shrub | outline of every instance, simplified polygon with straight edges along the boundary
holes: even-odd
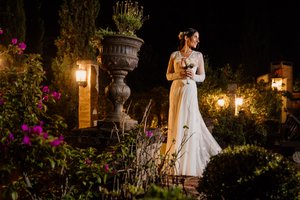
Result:
[[[246,144],[246,137],[244,132],[244,128],[245,124],[242,119],[238,117],[224,111],[224,115],[221,117],[219,117],[215,123],[213,130],[213,134],[216,139],[222,148],[226,148],[227,146],[236,145],[242,145]]]
[[[25,42],[18,42],[18,38],[13,38],[11,43],[8,47],[0,45],[0,56],[3,61],[0,72],[0,158],[0,186],[1,198],[7,199],[9,195],[13,199],[17,199],[19,194],[24,198],[36,193],[35,189],[38,188],[42,191],[45,189],[44,185],[39,183],[45,183],[45,177],[42,172],[49,175],[60,171],[54,168],[62,166],[64,157],[60,153],[61,146],[64,144],[63,135],[66,125],[61,117],[55,114],[51,115],[48,112],[48,105],[54,104],[60,99],[61,93],[56,91],[51,90],[48,86],[42,85],[45,78],[40,55],[36,54],[23,54],[26,47]],[[0,27],[0,33],[4,31]]]
[[[152,184],[145,195],[142,199],[147,200],[158,200],[162,199],[175,200],[192,200],[193,198],[188,195],[185,194],[179,186],[176,186],[168,188],[161,187],[156,185]]]
[[[241,145],[245,145],[247,144],[268,147],[272,146],[280,137],[279,131],[280,125],[280,121],[276,120],[269,119],[262,122],[257,121],[253,116],[245,115],[244,112],[240,112],[239,116],[235,116],[228,112],[224,111],[222,116],[218,117],[215,121],[214,126],[212,133],[221,146],[225,148],[228,146]]]
[[[233,148],[230,147],[223,150],[223,152],[217,155],[212,157],[205,170],[202,177],[199,182],[198,191],[205,193],[207,199],[287,199],[296,199],[299,192],[299,178],[294,165],[280,154],[272,153],[261,147],[250,145],[246,145],[244,146],[237,146]]]

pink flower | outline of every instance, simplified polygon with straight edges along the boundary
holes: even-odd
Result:
[[[22,124],[21,128],[23,132],[29,132],[29,128],[28,125],[24,124]]]
[[[0,28],[0,34],[1,36],[4,32],[2,28]]]
[[[48,86],[44,86],[42,89],[43,93],[49,93],[50,91],[49,87]]]
[[[46,132],[43,133],[43,138],[46,139],[48,139],[48,133]]]
[[[146,131],[146,136],[150,138],[151,137],[153,136],[153,132],[151,131]]]
[[[22,50],[24,51],[26,48],[26,44],[23,42],[22,42],[18,44],[18,47]]]
[[[14,139],[14,135],[11,133],[9,133],[8,137],[10,141],[13,141]]]
[[[27,135],[25,135],[23,139],[22,144],[24,144],[30,146],[31,146],[31,141],[29,136]]]
[[[43,128],[41,126],[37,125],[35,125],[32,129],[33,133],[38,134],[36,135],[41,135],[43,131]]]
[[[7,144],[9,144],[15,139],[13,134],[10,132],[7,139]]]
[[[47,101],[46,102],[49,100],[49,96],[47,95],[43,97],[43,101]]]
[[[60,145],[61,141],[58,139],[56,139],[50,142],[51,147],[52,146],[55,147]]]
[[[43,109],[43,104],[41,99],[38,103],[37,107],[40,109]]]
[[[54,147],[59,146],[63,141],[63,136],[58,137],[60,138],[54,140],[50,142],[50,145]]]
[[[17,44],[18,41],[17,38],[14,38],[11,40],[12,44],[15,44],[13,45]]]
[[[61,93],[54,91],[52,94],[52,96],[55,98],[53,99],[59,100],[61,97]]]
[[[105,164],[104,167],[105,172],[109,172],[109,165],[107,164]]]
[[[84,163],[88,165],[91,165],[92,163],[92,161],[88,158],[86,159],[85,159]]]

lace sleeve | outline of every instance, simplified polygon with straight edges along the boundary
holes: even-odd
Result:
[[[175,72],[174,65],[175,53],[177,52],[173,52],[170,57],[167,70],[166,76],[167,80],[171,81],[173,80],[180,79],[181,77],[180,72]]]
[[[199,52],[199,55],[197,56],[198,58],[198,67],[195,75],[194,76],[194,80],[197,82],[203,82],[205,79],[205,74],[204,61],[202,53]]]

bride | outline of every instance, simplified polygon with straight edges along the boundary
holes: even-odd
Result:
[[[202,176],[203,171],[211,156],[215,155],[221,151],[221,148],[209,131],[202,117],[198,106],[197,87],[196,82],[203,82],[205,78],[204,62],[202,53],[195,50],[199,42],[199,32],[192,28],[190,28],[183,32],[180,32],[179,37],[180,41],[179,50],[172,53],[169,60],[167,72],[166,74],[167,80],[172,81],[169,97],[168,139],[166,148],[169,155],[177,155],[174,172],[172,173],[175,175]]]

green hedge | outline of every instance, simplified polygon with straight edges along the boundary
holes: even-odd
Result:
[[[261,147],[250,145],[246,145],[244,146],[228,147],[221,153],[212,157],[205,170],[202,177],[199,182],[198,191],[205,193],[208,199],[272,199],[298,199],[299,189],[300,184],[295,165],[280,154],[273,153]]]

